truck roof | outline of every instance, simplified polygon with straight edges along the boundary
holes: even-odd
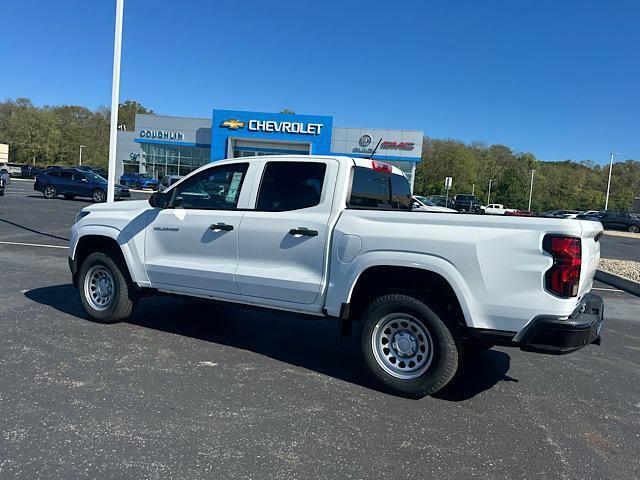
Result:
[[[387,173],[405,176],[400,168],[378,159],[373,159],[335,155],[288,155],[270,155],[247,157],[231,158],[222,160],[219,162],[229,162],[233,161],[244,162],[285,159],[294,159],[297,161],[311,161],[319,159],[333,159],[342,162],[351,162],[355,166],[372,169],[388,169]]]

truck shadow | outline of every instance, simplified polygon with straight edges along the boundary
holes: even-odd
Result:
[[[319,318],[253,308],[177,298],[167,296],[143,298],[128,323],[138,326],[246,350],[364,387],[379,390],[377,386],[363,372],[356,346],[357,339],[338,340],[337,321],[331,319]],[[453,381],[433,398],[446,401],[465,401],[490,388],[500,381],[516,381],[506,375],[510,365],[510,356],[504,352],[489,350],[476,356],[461,368]],[[87,318],[79,302],[76,289],[69,284],[34,289],[26,292],[25,296],[35,302],[46,305],[66,314],[81,318]]]

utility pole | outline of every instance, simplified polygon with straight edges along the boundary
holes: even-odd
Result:
[[[87,147],[83,146],[85,145],[80,145],[79,148],[79,166],[82,166],[82,149]]]
[[[113,65],[112,88],[111,113],[109,151],[108,176],[107,197],[107,202],[114,202],[115,175],[116,163],[117,132],[118,122],[119,92],[121,55],[122,35],[122,25],[124,0],[116,0],[115,32],[114,37],[114,48]]]
[[[532,197],[533,184],[534,174],[536,170],[532,169],[531,174],[530,193],[529,198],[528,211],[531,211]]]
[[[612,172],[612,168],[614,157],[615,156],[619,154],[615,152],[611,152],[610,155],[610,167],[609,171],[607,189],[605,205],[605,210],[609,209],[608,208],[609,197],[610,191],[610,187]]]
[[[489,205],[490,201],[491,188],[492,182],[492,178],[491,180],[490,178],[489,183],[487,198],[487,205]]]

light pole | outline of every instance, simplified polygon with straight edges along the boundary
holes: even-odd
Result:
[[[619,154],[615,152],[611,152],[610,155],[610,167],[609,171],[607,189],[605,205],[605,210],[609,209],[608,208],[609,196],[610,191],[610,187],[612,172],[612,168],[614,157],[615,156]]]
[[[487,199],[487,205],[489,205],[490,201],[491,187],[492,183],[492,179],[490,179],[489,182],[488,192]]]
[[[111,114],[110,131],[108,172],[107,201],[114,202],[114,196],[115,174],[118,118],[119,96],[120,71],[121,55],[123,10],[124,0],[116,0],[115,32],[114,39],[113,73],[112,82]]]
[[[82,149],[87,147],[83,146],[85,145],[80,145],[79,148],[79,166],[82,166]]]
[[[472,184],[472,196],[475,196],[475,184]]]
[[[532,169],[531,174],[530,194],[529,197],[528,211],[530,212],[531,211],[532,197],[533,184],[534,174],[536,170]]]

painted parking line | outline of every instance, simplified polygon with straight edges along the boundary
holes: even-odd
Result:
[[[51,245],[43,244],[26,243],[18,242],[0,241],[0,244],[9,245],[23,246],[38,247],[47,248],[64,249],[68,249],[68,247],[66,246]]]

